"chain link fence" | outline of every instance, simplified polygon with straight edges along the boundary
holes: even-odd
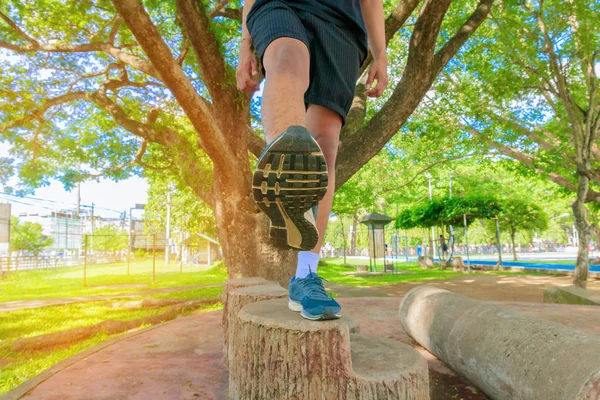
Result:
[[[420,256],[434,256],[438,258],[447,259],[451,256],[490,258],[498,257],[499,248],[495,240],[487,243],[471,243],[463,228],[453,229],[453,235],[443,231],[443,239],[439,238],[441,233],[438,229],[434,229],[435,240],[432,241],[432,229],[415,229],[407,231],[390,228],[384,230],[386,257],[415,261]],[[368,257],[370,244],[369,240],[370,232],[366,226],[360,225],[353,231],[352,226],[344,229],[337,225],[329,226],[320,255],[324,258],[350,256],[357,256]],[[512,259],[515,252],[521,255],[528,254],[532,256],[537,255],[543,257],[555,253],[565,253],[567,248],[564,244],[549,242],[527,243],[515,243],[514,250],[511,243],[505,243],[501,241],[501,251],[503,259]]]
[[[126,268],[116,268],[113,270],[126,275],[133,273],[130,266],[141,263],[151,263],[154,282],[158,264],[161,271],[176,272],[198,271],[211,265],[221,259],[220,247],[215,240],[199,240],[193,241],[187,240],[167,240],[164,236],[151,234],[145,235],[89,235],[83,234],[81,238],[81,248],[58,251],[45,250],[35,254],[31,251],[25,251],[13,252],[9,255],[0,256],[0,275],[3,277],[12,272],[34,270],[49,270],[61,268],[83,268],[84,277],[86,268],[114,265],[126,265]]]

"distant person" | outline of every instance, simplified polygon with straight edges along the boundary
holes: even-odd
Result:
[[[440,235],[439,238],[440,245],[441,251],[441,259],[446,260],[448,256],[448,245],[443,235]]]

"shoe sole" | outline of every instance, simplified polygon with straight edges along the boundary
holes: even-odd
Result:
[[[341,313],[330,314],[329,316],[325,316],[324,314],[320,315],[312,315],[304,311],[301,304],[290,299],[288,303],[288,308],[292,311],[296,312],[300,312],[302,317],[306,319],[315,321],[318,320],[330,320],[337,319],[341,318]]]
[[[288,308],[292,311],[296,312],[300,312],[302,311],[302,307],[301,303],[297,302],[294,301],[290,299],[288,303]]]
[[[323,197],[327,191],[328,175],[326,162],[323,154],[317,142],[305,128],[298,126],[291,126],[287,130],[268,146],[266,150],[259,160],[258,165],[253,177],[253,196],[259,208],[268,215],[271,221],[270,232],[271,243],[279,247],[290,247],[303,250],[311,250],[317,245],[319,235],[315,225],[306,219],[304,214],[318,203]]]

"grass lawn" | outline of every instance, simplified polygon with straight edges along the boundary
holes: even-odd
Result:
[[[139,319],[163,313],[168,307],[152,309],[134,309],[112,308],[108,301],[77,303],[0,313],[0,395],[12,389],[24,381],[29,379],[55,364],[73,355],[90,348],[104,341],[120,335],[109,335],[101,332],[92,338],[76,343],[66,348],[62,348],[51,351],[38,351],[30,353],[15,352],[12,347],[12,341],[21,338],[30,337],[67,330],[73,328],[88,326],[107,320],[116,320],[125,321]],[[188,299],[207,298],[217,297],[221,291],[220,287],[196,289],[126,299],[127,301],[138,300],[144,297]],[[205,311],[220,309],[223,304],[219,304],[202,306],[198,309]],[[120,301],[116,299],[111,301]]]
[[[352,259],[347,259],[347,266],[343,266],[343,258],[330,258],[322,260],[319,264],[318,272],[320,276],[329,281],[352,286],[380,286],[398,283],[433,280],[447,280],[466,275],[465,273],[454,272],[450,269],[445,270],[437,269],[423,269],[416,263],[398,263],[398,270],[410,272],[406,274],[391,274],[371,276],[360,276],[344,275],[344,272],[350,272],[355,271],[355,266],[368,264],[368,260]],[[471,273],[471,275],[535,275],[544,276],[548,274],[534,272],[492,271],[478,272]],[[384,262],[378,263],[378,267],[382,267]]]
[[[183,267],[183,273],[179,273],[179,265],[175,262],[167,266],[161,261],[156,262],[156,284],[152,286],[152,260],[143,260],[130,263],[131,274],[127,276],[127,263],[119,263],[88,266],[87,271],[87,279],[88,287],[83,287],[83,267],[70,267],[42,270],[21,271],[9,273],[7,279],[0,281],[0,303],[10,301],[68,297],[92,295],[110,295],[137,292],[150,289],[220,283],[227,279],[227,270],[218,262],[214,267],[208,270],[201,271],[199,267]],[[148,286],[140,287],[105,287],[113,285],[127,285],[130,284],[143,284]]]

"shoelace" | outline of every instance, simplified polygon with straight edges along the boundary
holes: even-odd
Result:
[[[309,265],[309,275],[305,278],[300,281],[303,287],[306,288],[308,295],[313,298],[324,298],[329,299],[330,297],[326,291],[323,285],[324,279],[315,274],[312,273]]]

